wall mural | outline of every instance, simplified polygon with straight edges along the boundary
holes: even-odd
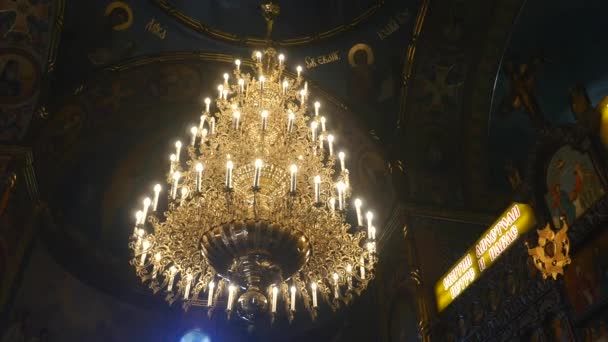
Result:
[[[605,190],[595,169],[589,154],[580,152],[568,145],[566,145],[557,150],[550,160],[547,170],[546,183],[547,190],[546,199],[547,206],[549,207],[554,227],[560,227],[560,217],[565,216],[567,221],[571,223],[580,216],[598,200],[605,194]]]
[[[13,342],[26,341],[59,341],[82,341],[100,342],[115,341],[168,341],[171,330],[163,316],[159,313],[138,308],[115,299],[82,283],[59,266],[41,244],[37,244],[25,269],[22,284],[16,296],[16,301],[9,324],[1,341]],[[44,283],[39,281],[45,279]]]
[[[28,126],[37,103],[42,79],[44,74],[51,70],[54,63],[54,52],[56,48],[59,28],[56,24],[56,19],[63,15],[63,0],[1,0],[0,6],[0,50],[0,141],[14,141],[22,138]]]

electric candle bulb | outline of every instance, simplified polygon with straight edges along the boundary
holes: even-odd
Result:
[[[201,192],[202,190],[202,177],[203,167],[202,163],[197,163],[195,167],[196,173],[197,171],[196,180],[196,188],[198,192]]]
[[[207,97],[208,98],[205,98],[204,102],[206,106],[206,113],[209,113],[210,109],[210,107],[211,99]]]
[[[240,71],[240,68],[241,62],[238,58],[237,60],[236,58],[235,63],[237,71]]]
[[[179,171],[175,171],[173,175],[173,179],[172,194],[172,199],[174,200],[176,199],[178,184],[181,175]]]
[[[229,78],[229,74],[228,73],[224,73],[223,76],[224,80],[224,84],[227,85],[228,83]]]
[[[276,312],[277,302],[278,289],[277,287],[273,285],[272,288],[272,293],[271,308],[271,312],[274,313]]]
[[[239,79],[238,83],[239,87],[239,89],[241,93],[244,92],[244,86],[245,82],[244,79]]]
[[[255,166],[254,179],[253,187],[256,188],[260,187],[261,170],[263,163],[261,159],[256,159],[254,165]]]
[[[161,186],[160,184],[156,184],[154,187],[154,192],[153,207],[153,211],[156,211],[157,209],[158,204],[159,196],[161,190]]]
[[[323,115],[320,119],[321,124],[322,132],[325,132],[326,130],[326,119]]]
[[[202,130],[204,127],[204,125],[207,119],[207,115],[205,114],[203,114],[202,116],[201,114],[199,126],[198,130]]]
[[[256,51],[255,53],[256,59],[257,57],[258,62],[261,62],[262,54],[260,51]]]
[[[181,190],[181,198],[180,205],[183,205],[185,200],[186,199],[189,192],[188,188],[186,187],[182,187]]]
[[[282,54],[280,54],[278,55],[279,65],[282,65],[285,58],[286,57]]]
[[[329,151],[329,155],[332,156],[333,154],[333,148],[334,136],[330,134],[327,138]]]
[[[218,96],[220,100],[221,99],[222,99],[224,89],[223,85],[218,85],[217,89],[219,94]]]
[[[291,133],[293,129],[294,120],[295,118],[295,114],[291,111],[289,111],[288,118],[287,129],[288,133]]]
[[[192,280],[193,280],[193,276],[190,274],[188,274],[186,278],[186,286],[184,292],[184,299],[186,300],[188,299],[191,286]]]
[[[176,162],[179,162],[180,158],[180,154],[182,145],[181,141],[177,140],[175,144],[176,152]]]
[[[343,152],[339,152],[338,155],[340,161],[341,171],[345,171],[345,153]]]
[[[368,228],[368,238],[372,240],[375,240],[376,236],[376,228],[373,226],[372,226]]]
[[[233,122],[235,130],[238,130],[239,128],[239,122],[241,114],[239,111],[235,111],[233,114]]]
[[[317,129],[318,125],[316,121],[314,121],[312,122],[311,123],[312,141],[314,142],[316,141],[317,133]]]
[[[340,210],[344,210],[345,204],[345,193],[346,186],[344,182],[338,182],[336,186],[338,191],[338,202],[339,208]]]
[[[284,80],[282,84],[283,94],[284,95],[286,94],[289,84],[287,80]]]
[[[145,233],[144,229],[138,229],[136,230],[137,240],[137,248],[141,247],[142,239]]]
[[[364,256],[361,256],[360,261],[361,266],[360,267],[360,277],[361,279],[365,279],[365,260]]]
[[[314,104],[315,112],[315,116],[318,116],[319,114],[320,102],[316,101]]]
[[[260,88],[262,91],[264,88],[265,77],[262,74],[262,76],[259,76]]]
[[[266,130],[267,122],[267,120],[269,113],[267,110],[263,110],[261,113],[262,119],[262,130]]]
[[[370,211],[369,211],[366,213],[367,225],[368,228],[373,226],[372,221],[374,216],[372,212]]]
[[[212,117],[210,120],[210,134],[215,134],[215,118]]]
[[[290,307],[291,311],[295,311],[295,303],[296,287],[292,285],[290,291],[291,289]]]
[[[354,202],[355,208],[356,208],[357,222],[359,227],[362,227],[363,225],[363,219],[361,210],[362,202],[359,198],[356,198]]]
[[[307,94],[308,88],[308,84],[306,81],[304,84],[304,89]]]
[[[195,126],[193,126],[190,131],[191,131],[192,137],[191,141],[191,145],[194,146],[196,141],[196,137],[198,132],[198,128]]]
[[[226,100],[227,100],[228,90],[226,89],[224,89],[222,93],[223,95],[223,99]]]
[[[332,277],[333,277],[334,283],[334,298],[338,299],[339,297],[339,285],[338,281],[339,279],[339,275],[336,273],[334,273]]]
[[[301,75],[302,70],[303,70],[301,66],[298,65],[296,68],[298,79]]]
[[[150,207],[151,203],[151,199],[147,197],[143,200],[143,207],[142,224],[144,224],[145,223],[149,207]]]
[[[134,229],[134,235],[137,235],[137,233],[140,223],[142,219],[143,213],[140,209],[139,211],[137,211],[135,215],[136,221]]]
[[[212,281],[209,282],[208,287],[208,297],[207,306],[210,307],[213,305],[213,295],[215,284],[212,279]]]
[[[177,158],[175,154],[171,154],[170,157],[170,174],[173,174],[175,166],[175,163]]]
[[[296,189],[296,180],[297,166],[294,164],[293,163],[290,167],[291,176],[290,187],[290,191],[291,193],[295,193]]]
[[[316,203],[320,203],[320,189],[321,177],[317,175],[317,176],[314,177],[314,189],[315,195],[314,193]]]
[[[301,105],[303,106],[305,102],[306,91],[303,88],[300,92],[301,100]]]
[[[335,209],[336,199],[333,197],[331,197],[329,202],[330,204],[330,208],[332,212],[332,216],[334,213]]]
[[[317,299],[317,286],[316,282],[314,282],[311,284],[312,294],[312,300],[313,308],[317,308],[318,304]]]
[[[347,273],[347,284],[349,289],[352,289],[352,266],[349,264],[348,264],[346,269]]]
[[[227,305],[227,311],[231,311],[233,303],[235,291],[236,291],[236,288],[233,284],[229,285],[229,293]]]
[[[177,273],[177,269],[175,266],[171,266],[170,271],[170,276],[168,285],[167,290],[170,291],[172,290],[173,285],[176,273]]]
[[[143,241],[142,246],[143,252],[141,256],[140,262],[140,266],[141,264],[143,266],[145,262],[147,254],[147,250],[149,249],[151,245],[149,241],[147,239]]]
[[[201,145],[203,145],[205,143],[208,132],[206,128],[204,128],[203,130],[202,128],[201,135]]]
[[[232,187],[232,178],[233,162],[229,160],[226,165],[227,169],[226,178],[226,187],[229,189],[233,188]]]

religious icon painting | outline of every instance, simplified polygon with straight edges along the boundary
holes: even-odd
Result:
[[[550,213],[553,226],[557,228],[561,227],[560,217],[565,217],[567,223],[572,223],[583,214],[600,199],[604,196],[606,190],[595,167],[591,157],[589,153],[579,151],[569,145],[564,145],[555,152],[548,163],[545,180],[547,189],[545,196],[545,200]]]
[[[40,66],[31,54],[23,50],[11,49],[0,49],[0,106],[11,106],[21,104],[30,100],[39,88],[39,84],[41,77]]]

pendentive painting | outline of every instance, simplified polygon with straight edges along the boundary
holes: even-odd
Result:
[[[608,301],[608,229],[604,229],[600,236],[588,244],[580,251],[576,253],[572,259],[572,263],[565,272],[564,278],[567,297],[570,304],[574,311],[578,315],[587,313],[591,310],[595,311],[604,308],[605,311]]]
[[[605,191],[604,187],[595,169],[589,154],[580,152],[568,145],[565,145],[556,151],[548,165],[546,176],[546,181],[547,191],[545,198],[550,212],[554,227],[561,227],[559,218],[562,216],[566,218],[567,222],[572,223],[604,195]]]

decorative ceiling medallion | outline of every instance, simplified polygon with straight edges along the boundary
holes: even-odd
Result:
[[[548,223],[543,230],[537,230],[538,236],[538,246],[533,248],[528,248],[528,254],[533,258],[534,264],[538,270],[542,273],[544,280],[550,275],[556,281],[558,274],[563,276],[564,267],[572,262],[569,255],[570,243],[567,235],[568,227],[567,223],[562,219],[562,227],[559,231],[554,232]]]
[[[243,36],[231,33],[215,28],[213,28],[190,16],[188,14],[177,8],[167,0],[150,0],[167,14],[191,29],[195,31],[215,39],[238,44],[242,44],[250,46],[261,46],[266,44],[266,39],[262,37],[253,37]],[[342,33],[346,32],[367,21],[384,5],[384,0],[376,0],[374,4],[357,16],[350,22],[330,29],[322,32],[287,39],[275,40],[274,44],[278,46],[295,46],[323,40],[329,38],[334,37]]]

